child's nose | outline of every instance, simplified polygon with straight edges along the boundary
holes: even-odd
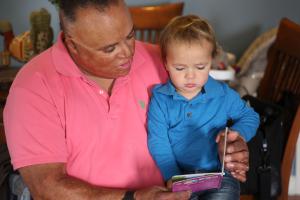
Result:
[[[191,79],[195,77],[195,72],[192,70],[188,70],[186,74],[186,78]]]

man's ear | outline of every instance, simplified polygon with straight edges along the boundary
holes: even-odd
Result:
[[[70,52],[72,54],[78,54],[77,48],[73,41],[67,36],[63,37],[66,39],[64,41],[67,48]]]

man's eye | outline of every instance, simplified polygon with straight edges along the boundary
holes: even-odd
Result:
[[[104,53],[110,53],[114,51],[115,50],[115,46],[111,46],[109,47],[108,47],[104,49],[103,50]]]
[[[127,37],[128,41],[129,40],[133,38],[134,38],[135,34],[135,32],[133,30]]]

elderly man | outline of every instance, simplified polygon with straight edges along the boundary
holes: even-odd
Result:
[[[189,199],[190,192],[171,193],[165,188],[160,174],[147,149],[146,114],[148,105],[150,88],[155,84],[166,80],[166,73],[163,69],[157,47],[139,42],[134,40],[134,29],[130,14],[123,0],[61,0],[60,16],[62,31],[56,44],[26,64],[16,78],[11,88],[4,114],[5,132],[14,168],[19,170],[29,188],[34,199]],[[237,179],[244,181],[248,163],[248,149],[242,138],[234,134],[229,136],[228,154],[226,167]]]

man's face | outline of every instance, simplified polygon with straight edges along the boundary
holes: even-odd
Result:
[[[73,59],[80,69],[88,74],[102,78],[109,79],[114,79],[128,74],[130,70],[132,60],[134,52],[134,43],[135,45],[133,25],[130,14],[125,4],[121,1],[118,5],[111,5],[103,11],[100,11],[93,7],[79,8],[76,12],[76,16],[75,21],[67,24],[65,24],[66,31],[65,36],[65,42]]]

